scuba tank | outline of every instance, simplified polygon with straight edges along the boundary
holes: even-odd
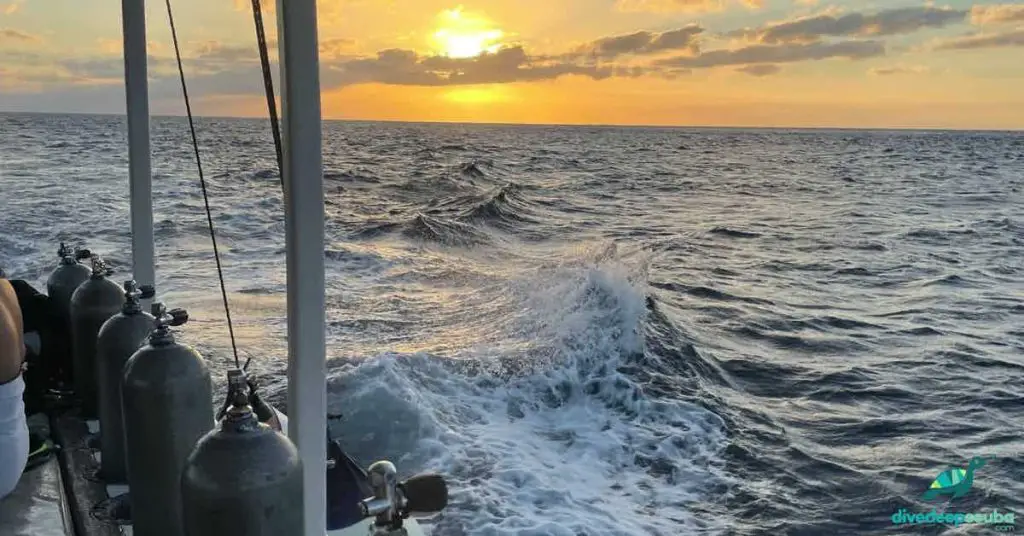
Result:
[[[139,287],[134,279],[124,283],[125,302],[120,313],[107,320],[100,329],[97,339],[96,360],[100,430],[101,463],[100,476],[108,483],[126,483],[127,477],[124,443],[124,434],[121,390],[124,367],[129,358],[143,345],[154,327],[154,317],[141,309],[140,300],[153,298],[155,294],[154,287],[146,285]]]
[[[55,313],[61,316],[67,325],[70,320],[70,304],[72,296],[75,290],[90,277],[91,270],[77,261],[89,258],[92,254],[87,250],[73,250],[61,241],[58,252],[60,262],[48,278],[46,284],[46,293],[50,300]]]
[[[73,353],[72,361],[74,389],[82,404],[83,418],[95,418],[97,410],[96,346],[98,332],[105,322],[120,311],[125,301],[124,293],[121,287],[106,277],[113,273],[98,255],[91,255],[92,269],[90,277],[75,290],[70,300],[70,312]]]
[[[48,370],[48,381],[51,388],[50,396],[56,401],[71,391],[73,374],[72,339],[70,324],[70,304],[74,291],[90,277],[91,270],[78,261],[92,257],[88,249],[72,249],[62,241],[58,250],[60,261],[47,280],[46,285],[47,304],[46,325],[39,330],[42,340],[43,352],[47,356],[44,365]]]
[[[181,493],[186,535],[191,536],[248,536],[304,534],[302,462],[295,447],[287,437],[260,422],[250,403],[245,373],[235,368],[228,373],[228,407],[217,427],[201,438],[189,456],[181,480]]]
[[[134,353],[125,366],[122,388],[125,442],[134,534],[141,536],[181,536],[185,534],[182,516],[181,479],[186,460],[198,440],[212,428],[214,423],[211,376],[207,364],[194,349],[176,342],[169,327],[182,325],[188,321],[188,313],[182,309],[167,311],[161,302],[152,305],[155,329],[149,336],[149,343]]]

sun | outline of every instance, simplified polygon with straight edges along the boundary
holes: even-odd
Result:
[[[464,32],[445,29],[440,29],[433,35],[441,44],[443,54],[453,58],[466,58],[480,55],[485,52],[496,52],[501,46],[495,43],[504,34],[499,30],[494,30],[482,32]]]
[[[493,53],[501,48],[500,41],[505,34],[482,16],[466,14],[460,5],[458,8],[442,11],[438,17],[438,28],[433,35],[435,49],[440,54],[453,58],[468,58],[480,55],[486,52]]]

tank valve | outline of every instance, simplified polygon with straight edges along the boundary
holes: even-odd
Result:
[[[58,256],[64,264],[72,264],[77,262],[75,255],[75,251],[71,248],[67,246],[64,242],[60,242],[58,252]]]
[[[125,303],[123,308],[123,312],[128,313],[136,313],[141,312],[140,300],[153,298],[155,295],[155,288],[151,285],[138,285],[135,280],[128,280],[123,283],[125,298]]]
[[[420,474],[402,482],[398,481],[397,470],[390,461],[378,461],[368,468],[369,482],[374,495],[361,501],[360,509],[364,517],[376,516],[374,536],[389,536],[393,534],[402,534],[402,520],[414,513],[433,513],[442,510],[448,503],[448,492],[446,482],[442,476],[435,474]]]
[[[186,323],[189,319],[188,312],[182,308],[178,308],[167,310],[165,306],[162,302],[157,302],[152,304],[151,313],[154,317],[156,322],[157,329],[163,328],[180,326]]]
[[[150,345],[164,345],[173,344],[175,340],[170,328],[185,324],[189,319],[188,313],[185,309],[177,308],[168,311],[162,302],[154,302],[151,307],[151,313],[154,318],[154,324],[155,328],[150,335]]]
[[[60,242],[57,254],[61,261],[61,264],[68,265],[75,264],[79,261],[91,258],[91,252],[87,249],[72,248],[64,242]]]
[[[92,267],[92,277],[97,278],[108,276],[113,274],[113,271],[99,255],[92,254],[88,257],[91,261]]]
[[[152,299],[155,295],[155,289],[153,285],[138,285],[135,280],[129,280],[124,282],[125,296],[127,300],[132,300],[137,301],[145,299]]]
[[[227,371],[227,394],[225,398],[224,404],[215,416],[216,421],[220,421],[226,417],[236,418],[242,413],[252,411],[250,400],[250,388],[251,384],[244,370],[234,368]]]
[[[247,380],[246,374],[243,370],[235,368],[228,371],[228,398],[234,406],[243,406],[248,405],[248,392],[249,386]]]

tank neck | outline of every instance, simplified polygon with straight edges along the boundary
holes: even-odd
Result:
[[[161,325],[152,332],[149,338],[149,344],[152,346],[168,346],[176,343],[175,337],[169,327],[165,325]]]
[[[122,308],[122,313],[126,315],[132,315],[141,313],[142,309],[140,300],[152,298],[155,294],[155,290],[152,285],[138,285],[135,280],[129,280],[124,282],[123,286],[124,290],[125,302]]]
[[[130,300],[126,301],[122,308],[122,313],[126,315],[133,315],[140,314],[142,311],[141,305],[138,301]]]
[[[262,426],[252,409],[248,404],[243,405],[234,405],[229,408],[222,422],[222,428],[226,431],[237,433],[245,433],[258,431]]]

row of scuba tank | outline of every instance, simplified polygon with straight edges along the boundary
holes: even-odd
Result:
[[[161,303],[154,303],[150,312],[144,311],[141,302],[155,297],[155,289],[128,281],[120,286],[108,278],[113,274],[101,258],[86,250],[73,250],[61,243],[60,262],[47,281],[47,293],[56,312],[70,330],[73,390],[84,419],[99,418],[100,469],[97,475],[108,484],[128,484],[133,533],[137,536],[230,536],[303,534],[302,463],[290,439],[258,421],[249,403],[250,395],[244,372],[234,369],[229,376],[229,392],[221,420],[214,421],[211,371],[202,357],[193,349],[176,341],[170,327],[186,324],[189,315],[182,309],[167,310]],[[91,268],[79,263],[90,259]]]

